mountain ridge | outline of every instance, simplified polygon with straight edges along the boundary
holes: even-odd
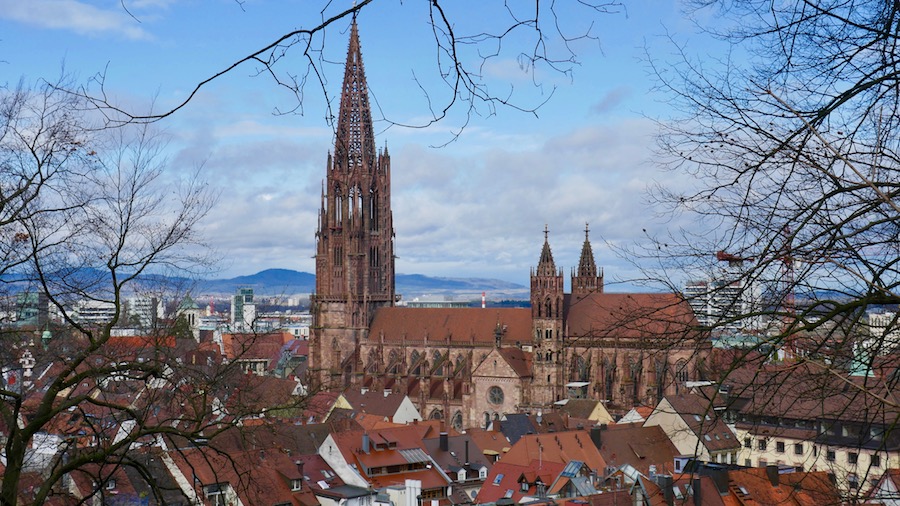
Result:
[[[406,299],[428,295],[435,296],[449,296],[476,295],[480,296],[481,292],[489,292],[495,295],[500,294],[527,298],[528,287],[518,284],[496,279],[478,278],[433,277],[420,274],[396,274],[395,279],[396,291]],[[238,276],[230,278],[207,280],[198,280],[197,285],[198,291],[208,294],[233,294],[237,289],[245,287],[253,288],[261,295],[307,295],[315,291],[315,275],[307,272],[276,268],[262,270],[255,274]]]

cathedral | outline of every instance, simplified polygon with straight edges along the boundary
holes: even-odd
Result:
[[[411,398],[424,418],[447,419],[455,428],[483,426],[505,414],[544,409],[571,397],[601,400],[611,413],[623,413],[637,405],[652,405],[664,395],[677,392],[686,381],[699,379],[710,345],[698,327],[693,311],[681,295],[672,293],[605,293],[603,273],[596,265],[587,228],[578,267],[570,272],[571,293],[564,292],[564,273],[554,262],[546,226],[538,263],[531,271],[530,308],[413,308],[397,306],[394,273],[394,235],[390,199],[390,157],[386,149],[377,150],[356,20],[352,23],[333,152],[328,155],[316,236],[316,288],[311,297],[310,374],[315,387],[326,389],[360,388],[402,392]]]

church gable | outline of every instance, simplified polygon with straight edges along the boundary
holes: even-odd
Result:
[[[476,377],[494,378],[517,379],[520,377],[519,367],[515,366],[508,361],[505,354],[500,352],[502,350],[494,349],[489,353],[481,363],[476,366],[472,373],[473,382]]]

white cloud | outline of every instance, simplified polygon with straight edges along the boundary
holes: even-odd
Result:
[[[131,39],[143,39],[150,38],[149,33],[139,26],[139,22],[126,12],[118,2],[110,3],[111,9],[106,9],[75,0],[0,0],[0,17],[26,24],[45,28],[70,30],[83,35],[97,35],[107,33],[125,37]]]
[[[598,264],[605,268],[608,281],[637,277],[639,273],[609,247],[613,244],[629,244],[641,238],[643,230],[663,230],[663,226],[646,203],[646,187],[661,176],[651,159],[655,125],[649,120],[637,119],[573,128],[546,139],[532,133],[498,135],[485,127],[468,129],[459,141],[441,149],[428,148],[422,141],[425,131],[392,130],[389,137],[392,160],[392,206],[396,235],[397,273],[443,276],[500,278],[527,285],[529,272],[539,259],[545,223],[550,227],[550,239],[557,265],[567,271],[577,265],[587,221]],[[204,174],[223,193],[217,208],[204,223],[210,243],[223,254],[223,276],[249,274],[272,266],[314,272],[313,258],[321,188],[331,136],[328,129],[294,129],[238,120],[227,125],[197,124],[177,143],[184,148],[174,159],[183,166],[193,159],[206,159]]]

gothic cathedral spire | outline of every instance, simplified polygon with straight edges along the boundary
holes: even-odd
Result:
[[[589,229],[586,223],[585,230],[585,236],[578,268],[573,270],[571,279],[572,289],[572,295],[574,299],[579,300],[592,293],[603,293],[603,273],[601,268],[598,276],[598,271],[589,239]]]
[[[334,152],[328,154],[325,181],[317,231],[316,270],[316,291],[312,296],[313,322],[311,349],[311,365],[319,371],[322,381],[329,375],[348,374],[357,371],[359,339],[365,335],[377,308],[393,305],[395,293],[392,214],[390,203],[390,159],[386,151],[376,153],[370,106],[356,20],[352,22],[337,124]]]
[[[557,270],[552,254],[548,238],[549,231],[545,225],[544,233],[545,239],[539,261],[536,269],[532,269],[531,276],[531,292],[532,314],[533,318],[554,320],[562,318],[563,295],[564,291],[562,270]]]

